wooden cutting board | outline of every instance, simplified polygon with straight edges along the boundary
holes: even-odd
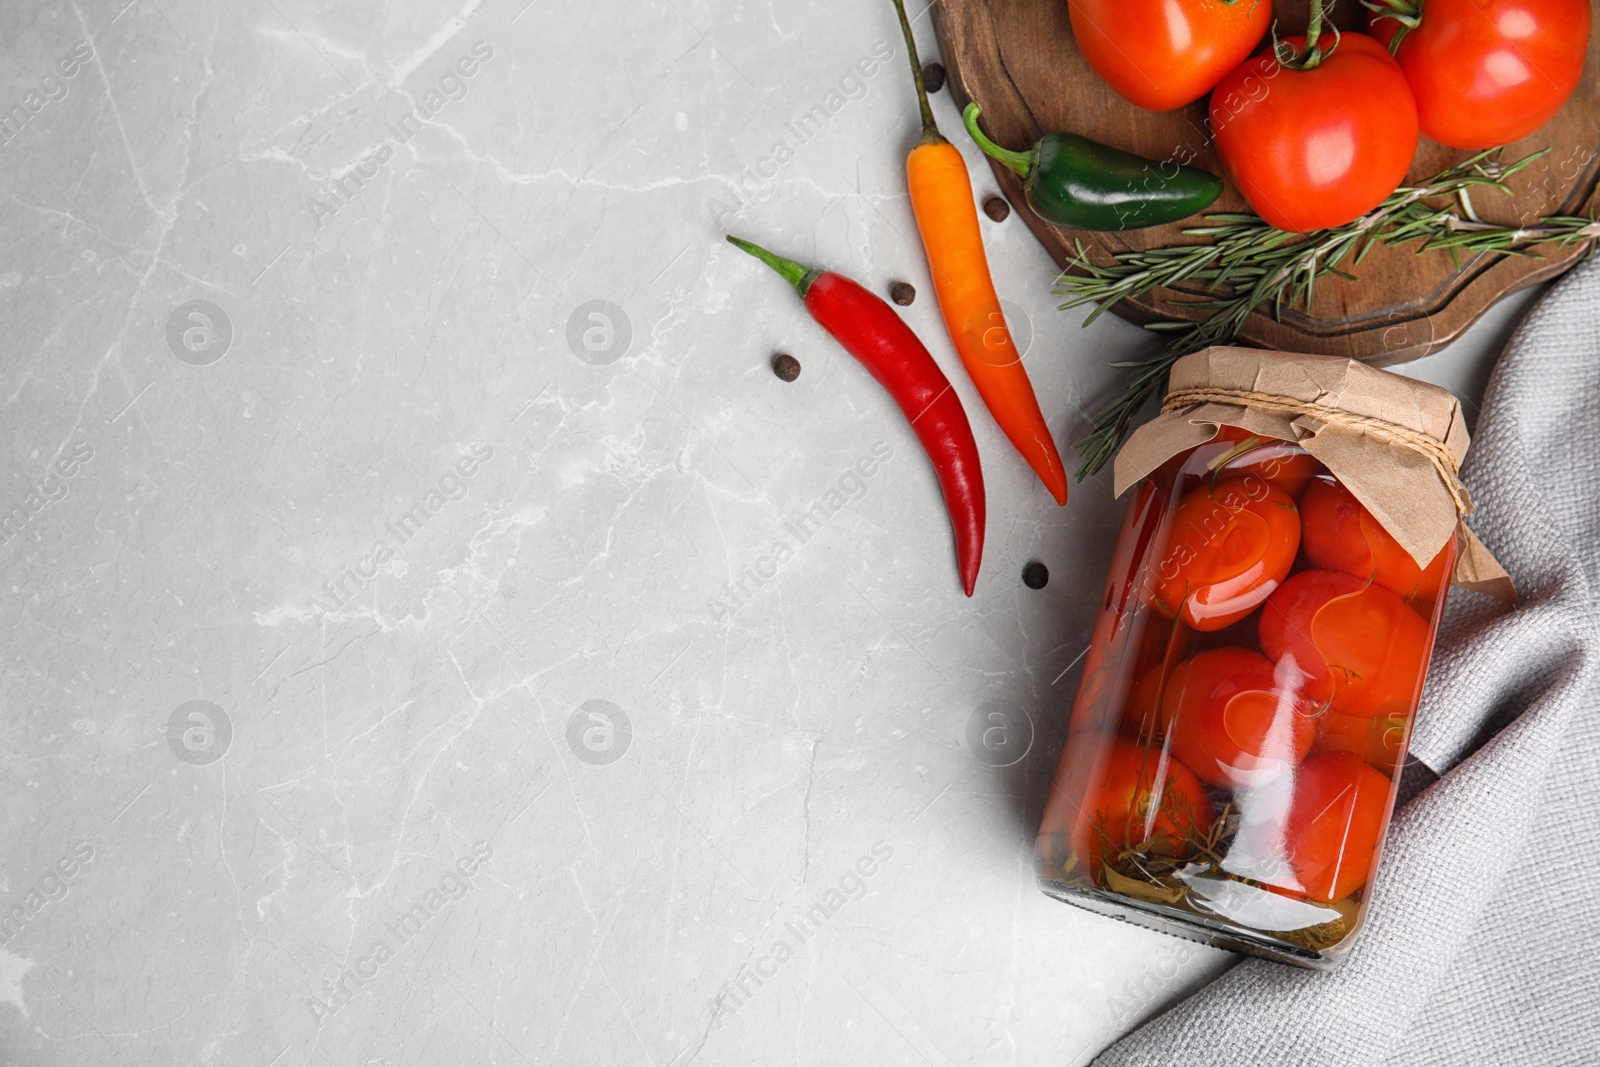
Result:
[[[1207,133],[1205,99],[1177,112],[1152,113],[1125,102],[1086,65],[1072,37],[1066,0],[934,0],[934,15],[942,56],[957,103],[979,100],[986,132],[1004,147],[1024,149],[1046,131],[1066,130],[1158,160],[1173,158],[1181,145],[1194,152],[1194,164],[1221,173]],[[1559,274],[1583,256],[1583,248],[1543,249],[1543,258],[1486,255],[1463,257],[1459,270],[1447,251],[1418,253],[1413,246],[1374,248],[1360,264],[1356,283],[1330,277],[1318,283],[1313,307],[1284,309],[1281,323],[1262,310],[1252,314],[1242,335],[1247,342],[1283,350],[1338,354],[1380,366],[1417,358],[1455,338],[1501,297]],[[1596,18],[1583,82],[1561,112],[1545,128],[1506,149],[1507,162],[1546,148],[1551,152],[1512,178],[1514,198],[1490,189],[1473,194],[1473,204],[1484,220],[1515,224],[1547,215],[1586,213],[1600,173],[1600,63],[1596,58],[1600,21]],[[1098,261],[1117,252],[1197,241],[1181,232],[1195,221],[1141,230],[1105,233],[1070,230],[1042,221],[1026,204],[1019,179],[1008,168],[992,164],[1006,197],[1059,265],[1066,267],[1080,239]],[[1198,317],[1173,297],[1205,292],[1201,287],[1179,291],[1158,290],[1117,306],[1118,313],[1135,322]],[[1471,154],[1422,140],[1407,181],[1417,183]],[[1304,32],[1309,3],[1283,0],[1275,4],[1280,34]],[[1358,29],[1366,13],[1352,0],[1337,5],[1333,20],[1343,29]],[[1230,186],[1210,211],[1245,211],[1244,200]]]

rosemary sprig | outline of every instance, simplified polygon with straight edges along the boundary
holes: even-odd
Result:
[[[1205,239],[1202,243],[1120,253],[1107,265],[1094,264],[1080,241],[1072,271],[1059,276],[1054,294],[1066,298],[1061,310],[1096,305],[1085,326],[1119,301],[1157,289],[1199,282],[1213,294],[1182,301],[1211,313],[1197,321],[1158,321],[1146,327],[1167,334],[1165,349],[1153,357],[1110,364],[1132,372],[1121,396],[1096,415],[1092,434],[1074,446],[1083,462],[1076,476],[1081,480],[1103,467],[1125,437],[1132,420],[1180,356],[1237,339],[1253,310],[1267,304],[1278,318],[1285,306],[1311,306],[1317,281],[1330,275],[1355,281],[1344,265],[1356,266],[1373,246],[1422,242],[1416,251],[1447,250],[1459,267],[1461,252],[1533,256],[1533,246],[1591,244],[1600,236],[1600,220],[1582,216],[1547,216],[1528,226],[1505,226],[1481,221],[1472,207],[1470,191],[1483,188],[1512,193],[1505,180],[1546,153],[1540,152],[1509,163],[1501,162],[1499,148],[1475,154],[1420,185],[1400,187],[1369,214],[1343,226],[1301,235],[1277,230],[1252,213],[1213,213],[1184,234]]]

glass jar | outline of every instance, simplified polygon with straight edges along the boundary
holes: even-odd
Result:
[[[1204,425],[1209,441],[1179,450],[1141,479],[1129,501],[1036,844],[1041,881],[1046,893],[1097,911],[1233,949],[1326,969],[1336,963],[1363,920],[1447,588],[1468,535],[1460,527],[1423,567],[1327,466],[1302,445],[1231,425]]]

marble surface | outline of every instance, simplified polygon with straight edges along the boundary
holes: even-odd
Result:
[[[883,288],[904,279],[920,291],[904,315],[953,371],[904,193],[902,163],[917,123],[889,4],[449,0],[344,5],[296,0],[70,0],[0,8],[0,104],[18,107],[0,138],[0,302],[10,341],[0,378],[5,836],[0,847],[0,1063],[17,1067],[140,1064],[1075,1064],[1228,963],[1226,954],[1107,921],[1044,898],[1034,886],[1028,849],[1118,515],[1102,476],[1054,507],[953,372],[986,457],[989,542],[976,597],[961,596],[935,480],[889,399],[808,320],[780,281],[719,239],[727,228]],[[1133,326],[1055,311],[1048,261],[1016,219],[986,226],[990,254],[1057,440],[1071,442],[1117,383],[1106,363],[1150,344]],[[1521,299],[1415,370],[1474,397]],[[1014,726],[998,749],[968,742],[994,712]],[[782,383],[767,366],[778,350],[800,359],[800,379]],[[820,500],[829,518],[802,537],[792,522]],[[1019,582],[1030,559],[1051,571],[1042,591]],[[980,192],[995,183],[968,151]]]

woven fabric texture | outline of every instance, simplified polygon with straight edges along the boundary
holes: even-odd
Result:
[[[1518,608],[1458,590],[1447,609],[1410,752],[1437,777],[1395,814],[1366,928],[1340,970],[1325,975],[1256,959],[1243,961],[1190,998],[1120,1040],[1095,1060],[1096,1067],[1240,1067],[1600,1063],[1600,1031],[1585,1015],[1600,986],[1600,628],[1595,600],[1600,588],[1600,261],[1589,261],[1566,276],[1529,314],[1494,370],[1463,474],[1478,508],[1468,523],[1511,573],[1523,598]]]

